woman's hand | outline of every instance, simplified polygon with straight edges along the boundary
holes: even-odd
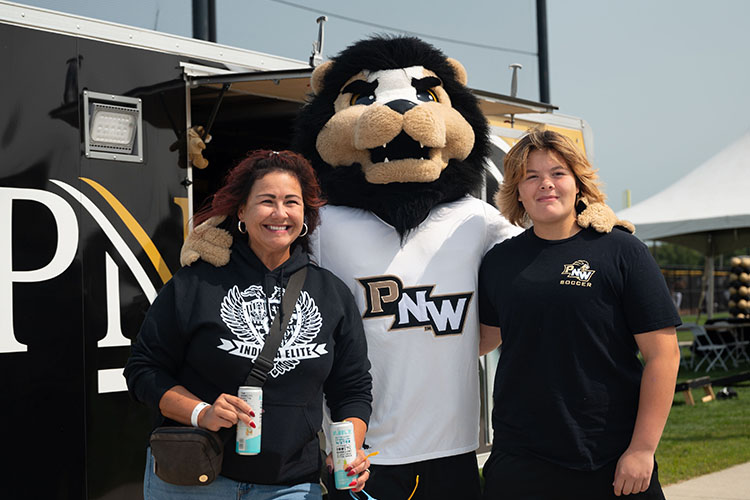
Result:
[[[615,472],[614,482],[613,483],[615,496],[634,494],[646,491],[649,487],[654,465],[654,457],[653,453],[646,451],[632,450],[628,449],[623,454],[618,461]]]
[[[349,486],[354,486],[353,491],[358,492],[365,488],[365,482],[369,479],[370,475],[369,466],[370,468],[370,462],[363,449],[360,448],[357,452],[357,457],[345,470],[348,476],[352,478]],[[332,456],[330,452],[326,458],[326,463],[330,474],[333,474],[333,465]]]
[[[224,393],[222,393],[217,398],[214,403],[202,411],[198,416],[197,420],[199,427],[213,431],[217,431],[221,428],[228,428],[236,425],[240,419],[247,425],[254,428],[256,425],[252,420],[256,415],[252,408],[244,401],[238,397]]]
[[[356,486],[353,489],[354,492],[358,492],[365,488],[365,482],[369,479],[370,475],[369,466],[370,468],[370,461],[366,456],[364,450],[360,448],[357,453],[357,457],[349,466],[346,470],[348,476],[352,477],[353,481],[351,482],[356,482]]]

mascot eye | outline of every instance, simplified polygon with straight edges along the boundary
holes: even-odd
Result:
[[[350,105],[369,105],[375,102],[375,94],[369,94],[365,95],[361,94],[353,94],[350,101]]]
[[[428,89],[420,91],[417,92],[417,97],[420,101],[427,102],[433,101],[434,102],[438,102],[438,100],[436,94],[432,91]]]

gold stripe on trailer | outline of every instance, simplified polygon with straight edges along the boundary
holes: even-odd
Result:
[[[144,250],[151,261],[164,284],[171,279],[172,275],[160,253],[153,242],[143,228],[132,215],[112,193],[95,181],[88,178],[81,177],[79,178],[92,186],[112,207],[128,228]]]

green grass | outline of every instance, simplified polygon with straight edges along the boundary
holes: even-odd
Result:
[[[733,387],[738,392],[738,397],[726,400],[717,400],[704,403],[700,400],[705,394],[702,388],[693,389],[693,396],[696,401],[695,407],[687,405],[682,392],[675,394],[674,403],[657,452],[660,480],[663,485],[667,485],[750,461],[750,380]],[[747,363],[729,371],[694,372],[682,366],[677,382],[706,376],[710,376],[712,380],[727,376],[750,371],[750,367]],[[716,386],[712,387],[716,393],[724,386]]]

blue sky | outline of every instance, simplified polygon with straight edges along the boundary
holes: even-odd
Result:
[[[614,210],[624,208],[624,190],[630,188],[634,204],[656,194],[750,130],[750,2],[743,0],[628,0],[547,0],[551,99],[561,113],[582,117],[591,125],[594,135],[594,160]],[[338,0],[217,0],[218,42],[307,61],[316,32],[316,15],[328,14],[324,55],[331,56],[352,42],[376,32],[400,30],[418,34],[467,66],[471,87],[507,94],[510,88],[509,63],[522,63],[518,96],[536,101],[539,97],[536,52],[535,0],[422,1],[382,0],[376,3]],[[24,3],[187,36],[192,32],[189,0],[29,0]]]

